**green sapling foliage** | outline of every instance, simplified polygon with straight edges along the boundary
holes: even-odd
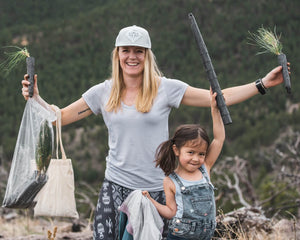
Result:
[[[51,158],[52,154],[52,133],[50,125],[49,127],[49,122],[46,120],[44,120],[41,125],[40,128],[39,137],[36,149],[36,159],[37,169],[39,173],[45,173],[50,163]]]
[[[26,60],[27,71],[28,77],[28,81],[30,82],[29,89],[29,96],[31,97],[33,96],[34,86],[34,74],[35,58],[31,57],[26,47],[22,48],[15,46],[8,46],[7,48],[11,51],[5,52],[4,52],[7,56],[6,60],[0,64],[0,70],[2,70],[4,74],[4,76],[8,76],[9,73],[21,62],[25,60]]]
[[[283,47],[281,42],[280,41],[281,34],[278,36],[276,33],[276,29],[275,27],[273,32],[263,27],[262,27],[257,30],[257,33],[253,33],[249,32],[250,36],[249,38],[251,41],[250,45],[251,44],[259,46],[262,50],[256,54],[271,53],[277,55],[278,62],[282,67],[282,72],[287,93],[291,94],[291,86],[289,73],[287,65],[287,60],[286,56],[282,51]]]
[[[22,48],[15,46],[7,46],[9,47],[5,47],[10,50],[3,53],[7,56],[7,57],[5,61],[0,64],[0,69],[3,71],[4,75],[5,76],[6,76],[21,62],[25,61],[26,58],[30,57],[30,55],[26,47]]]

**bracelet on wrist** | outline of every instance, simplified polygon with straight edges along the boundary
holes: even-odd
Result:
[[[266,89],[262,82],[262,79],[257,79],[259,80],[256,80],[255,84],[257,89],[258,89],[258,90],[263,96],[266,92]]]
[[[261,84],[264,89],[267,90],[267,89],[264,84],[262,79],[259,80],[261,80]]]

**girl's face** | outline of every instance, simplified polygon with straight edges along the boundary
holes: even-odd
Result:
[[[197,144],[192,143],[191,141],[186,143],[186,144],[179,149],[174,145],[173,148],[175,154],[178,158],[179,161],[178,166],[188,172],[194,172],[199,169],[202,164],[204,163],[208,145],[205,141],[202,140]]]
[[[124,77],[137,77],[142,75],[143,74],[145,58],[146,49],[141,47],[131,46],[122,46],[124,47],[119,47],[119,52],[118,50],[120,64],[121,68],[122,68]]]

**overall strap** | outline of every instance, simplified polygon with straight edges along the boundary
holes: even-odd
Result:
[[[208,174],[204,165],[201,165],[201,167],[199,169],[209,185],[211,185],[213,189],[216,189],[211,182]]]
[[[181,191],[185,190],[185,187],[179,178],[176,173],[172,172],[170,175],[175,179],[179,186],[181,190]]]
[[[202,174],[205,178],[208,183],[210,183],[210,179],[206,170],[205,169],[205,168],[202,164],[201,167],[198,169],[200,170]]]

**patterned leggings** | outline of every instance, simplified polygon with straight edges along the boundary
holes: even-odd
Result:
[[[95,212],[93,235],[93,240],[118,240],[119,220],[119,213],[118,208],[123,202],[126,198],[133,190],[126,188],[114,183],[104,179],[100,192],[97,205]],[[152,198],[161,203],[165,205],[165,198],[164,191],[159,191],[157,192],[149,192]],[[163,236],[166,236],[168,232],[167,225],[168,227],[167,220],[164,219],[164,231]]]

